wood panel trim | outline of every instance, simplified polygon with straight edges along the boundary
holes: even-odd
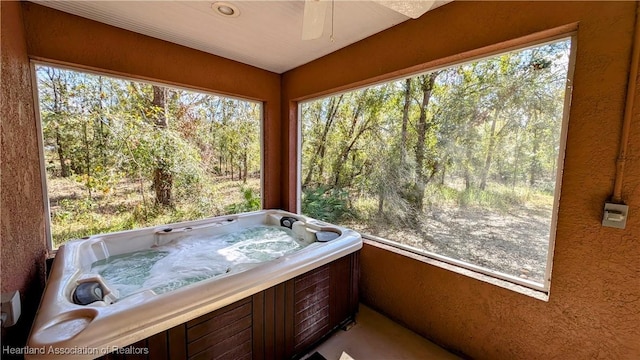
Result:
[[[360,273],[360,256],[361,250],[359,250],[350,256],[351,266],[351,271],[350,280],[351,284],[349,304],[349,312],[354,318],[357,313],[359,309],[359,295]]]
[[[265,308],[265,294],[267,290],[258,293],[252,296],[252,324],[253,329],[252,340],[252,348],[253,346],[252,357],[253,360],[261,360],[265,359],[265,347],[266,343],[265,328],[265,319],[267,312]]]
[[[251,303],[246,303],[221,313],[214,317],[191,327],[187,327],[187,339],[189,343],[197,341],[201,338],[223,330],[238,321],[239,318],[243,319],[251,316]]]
[[[185,360],[187,356],[186,324],[182,324],[167,330],[168,336],[168,347],[169,359],[174,360]]]
[[[294,312],[295,298],[295,284],[294,280],[290,280],[284,283],[284,302],[285,324],[284,335],[285,333],[284,342],[285,346],[283,356],[282,358],[291,358],[295,354],[294,343],[295,331],[294,326],[295,316]]]
[[[186,323],[188,329],[194,326],[211,319],[220,315],[221,314],[250,303],[251,301],[251,297],[246,297],[248,298],[243,299],[212,312],[201,316],[195,319],[191,320]]]
[[[168,331],[165,331],[152,336],[147,339],[147,345],[149,353],[148,356],[149,359],[158,360],[169,360],[169,354]]]
[[[276,350],[275,355],[278,360],[287,357],[288,352],[288,346],[286,341],[287,337],[287,327],[288,321],[286,309],[288,303],[291,301],[289,297],[287,289],[289,285],[286,283],[278,285],[275,290],[275,314],[276,318],[275,327],[275,348]]]
[[[251,329],[252,333],[252,316],[250,314],[229,323],[224,323],[216,330],[201,337],[194,341],[188,343],[188,350],[189,354],[196,354],[204,350],[209,347],[215,347],[216,345],[229,339],[229,336],[233,337],[240,333],[244,333],[247,329]],[[213,319],[211,320],[215,321],[218,319]]]

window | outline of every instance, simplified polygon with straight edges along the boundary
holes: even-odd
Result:
[[[550,271],[549,251],[555,231],[555,215],[564,150],[564,119],[572,39],[567,38],[421,74],[411,77],[306,102],[300,104],[301,132],[301,212],[308,215],[354,228],[370,238],[539,290],[547,290]]]
[[[261,205],[261,104],[167,86],[80,72],[37,64],[35,68],[43,143],[43,160],[50,216],[49,230],[54,248],[68,240],[96,234],[259,209]]]

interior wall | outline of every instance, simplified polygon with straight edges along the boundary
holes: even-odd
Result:
[[[262,101],[264,114],[264,168],[272,171],[264,171],[264,208],[281,208],[281,184],[279,177],[281,167],[280,134],[280,75],[241,63],[83,18],[24,1],[23,6],[28,54],[32,59],[48,61],[135,78],[154,81]]]
[[[0,70],[1,85],[0,108],[1,136],[0,167],[0,208],[1,228],[0,232],[1,270],[0,280],[2,293],[19,290],[21,294],[23,313],[17,326],[2,329],[3,345],[19,344],[26,338],[40,297],[44,278],[44,261],[47,248],[44,239],[44,210],[41,184],[39,154],[29,60],[27,56],[25,37],[20,6],[18,2],[1,1],[0,6],[1,61]]]
[[[456,1],[428,13],[419,19],[411,20],[284,74],[282,95],[285,130],[282,146],[288,149],[283,160],[296,159],[296,101],[362,84],[442,59],[550,29],[577,23],[577,53],[553,265],[549,302],[542,301],[453,272],[377,246],[374,242],[365,244],[361,257],[361,300],[420,334],[448,348],[476,359],[608,358],[619,359],[640,358],[640,279],[638,265],[640,254],[640,119],[637,105],[633,121],[622,199],[631,207],[626,230],[601,227],[603,204],[612,192],[625,100],[636,11],[636,2],[460,2]],[[295,209],[295,168],[291,166],[285,176],[288,185],[283,202]]]

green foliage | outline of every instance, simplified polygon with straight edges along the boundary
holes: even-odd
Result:
[[[371,224],[381,219],[401,219],[397,225],[408,224],[409,219],[420,217],[432,207],[480,207],[502,212],[532,205],[550,206],[554,188],[570,46],[570,40],[561,41],[503,54],[417,76],[304,103],[301,108],[303,213],[333,222],[343,218],[342,212],[350,211],[352,217]]]
[[[223,214],[231,203],[237,202],[240,187],[255,188],[261,164],[260,153],[260,104],[142,83],[42,66],[36,66],[49,194],[52,199],[52,224],[54,241],[58,244],[72,237],[82,237],[98,232],[112,231]],[[259,196],[249,191],[241,205],[233,209],[251,209],[259,207]],[[156,203],[171,205],[158,209]],[[169,202],[157,201],[161,198],[170,198]]]
[[[302,212],[314,218],[329,222],[338,222],[352,215],[348,205],[348,192],[340,189],[331,189],[322,187],[304,189],[302,199]]]
[[[54,248],[58,246],[70,239],[74,239],[84,237],[89,235],[130,229],[135,223],[132,216],[122,214],[116,222],[111,219],[106,219],[99,214],[98,204],[86,198],[82,199],[61,199],[58,204],[59,208],[52,213],[52,230]]]
[[[243,197],[243,202],[237,203],[230,205],[226,208],[227,212],[232,213],[237,213],[253,211],[259,210],[261,205],[261,201],[259,193],[250,188],[241,188],[240,191]]]
[[[526,202],[524,197],[512,191],[502,191],[482,190],[475,188],[471,188],[460,192],[458,195],[458,203],[460,207],[479,206],[505,212],[517,205],[522,205]]]

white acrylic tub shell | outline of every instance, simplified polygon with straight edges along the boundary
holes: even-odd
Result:
[[[90,359],[101,356],[117,348],[128,345],[240,300],[363,248],[360,234],[352,230],[321,222],[307,217],[278,210],[265,210],[256,212],[233,215],[94,236],[84,240],[71,241],[58,250],[31,332],[27,346],[34,354],[26,355],[26,359],[48,359],[57,358]],[[95,275],[83,274],[94,262],[112,256],[147,249],[163,237],[155,234],[169,227],[175,232],[206,227],[219,227],[221,233],[244,227],[262,224],[278,226],[281,216],[291,216],[300,220],[292,227],[295,233],[304,237],[309,242],[315,240],[314,232],[322,230],[340,233],[337,239],[327,242],[314,242],[298,251],[240,272],[233,272],[205,280],[159,295],[150,290],[141,292],[111,303],[115,298],[112,293],[106,296],[106,300],[83,306],[71,302],[72,293],[79,282],[95,280]]]

